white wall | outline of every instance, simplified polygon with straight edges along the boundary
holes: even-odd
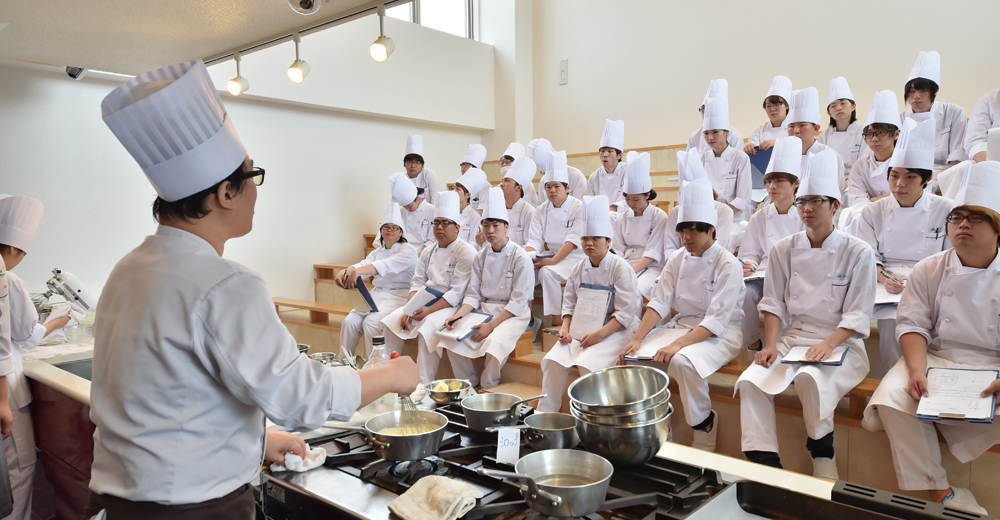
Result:
[[[489,0],[480,3],[479,16],[480,39],[494,47],[494,65],[495,131],[483,131],[483,144],[488,149],[488,160],[497,160],[512,140],[524,144],[532,139],[532,105],[531,98],[533,89],[532,74],[532,20],[533,8],[531,0]]]
[[[605,118],[626,120],[626,147],[639,147],[683,143],[702,122],[697,111],[711,78],[726,78],[730,86],[731,123],[745,135],[767,119],[760,104],[774,75],[787,75],[797,88],[817,86],[821,104],[825,108],[829,81],[837,75],[846,77],[858,102],[858,117],[863,120],[876,90],[895,90],[899,96],[919,50],[937,50],[942,56],[942,89],[937,99],[960,104],[968,111],[982,94],[1000,85],[1000,47],[992,38],[1000,11],[1000,3],[994,0],[881,2],[868,0],[843,0],[836,2],[803,2],[796,0],[772,0],[768,2],[666,2],[659,0],[602,1],[598,0],[547,0],[534,2],[534,135],[550,139],[556,148],[578,153],[597,150]],[[569,85],[558,85],[558,60],[569,58]]]

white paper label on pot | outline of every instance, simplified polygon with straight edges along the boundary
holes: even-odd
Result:
[[[521,430],[516,428],[500,428],[498,431],[498,448],[496,458],[498,462],[514,465],[519,459],[520,439]]]

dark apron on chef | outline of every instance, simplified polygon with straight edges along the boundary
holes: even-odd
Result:
[[[181,518],[188,520],[254,520],[256,516],[256,507],[251,486],[247,483],[226,496],[194,504],[166,505],[153,502],[136,502],[108,495],[99,494],[91,492],[84,517],[88,519],[102,510],[106,510],[106,520],[174,520]]]

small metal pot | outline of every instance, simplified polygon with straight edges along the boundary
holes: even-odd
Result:
[[[468,427],[477,431],[486,432],[488,427],[509,426],[515,425],[520,417],[519,409],[521,404],[546,397],[545,395],[524,399],[512,394],[494,393],[485,393],[465,397],[461,403]]]
[[[471,388],[471,383],[465,380],[447,379],[437,380],[425,385],[428,394],[435,403],[443,405],[458,402],[468,394]],[[433,390],[434,386],[441,382],[445,382],[447,384],[452,381],[459,381],[461,385],[458,390],[450,390],[441,392]]]
[[[596,424],[582,420],[578,421],[577,431],[585,448],[589,451],[604,457],[617,466],[635,466],[644,464],[653,458],[660,449],[663,441],[667,439],[668,433],[663,430],[669,428],[669,420],[672,413],[672,407],[665,417],[656,421],[632,426],[615,426]]]
[[[302,354],[306,354],[311,347],[307,344],[297,343],[297,348],[299,353]]]
[[[438,451],[443,438],[448,419],[437,411],[419,411],[430,424],[437,427],[432,431],[415,435],[391,435],[380,433],[381,430],[397,426],[399,422],[400,411],[389,412],[377,415],[367,420],[364,427],[339,427],[340,429],[358,431],[365,434],[368,443],[380,458],[395,461],[406,461],[422,459],[435,455]]]
[[[668,414],[672,412],[671,403],[667,400],[659,404],[641,411],[610,415],[594,414],[582,411],[571,404],[570,410],[572,415],[576,418],[590,423],[613,426],[628,426],[648,423],[658,421]],[[667,395],[669,399],[669,391]]]
[[[567,391],[571,402],[577,409],[588,413],[613,415],[644,410],[667,400],[667,387],[669,379],[666,373],[654,368],[640,365],[615,366],[595,371],[580,377],[569,386]]]
[[[525,425],[516,426],[525,431],[524,438],[530,447],[536,451],[552,449],[571,449],[580,443],[580,439],[576,429],[578,420],[569,414],[555,413],[536,413],[524,419]],[[499,428],[488,428],[487,431],[495,431]]]

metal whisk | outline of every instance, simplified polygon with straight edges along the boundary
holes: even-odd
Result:
[[[414,435],[428,432],[433,429],[430,424],[416,405],[408,395],[400,395],[400,412],[398,426],[400,432],[404,435]]]

